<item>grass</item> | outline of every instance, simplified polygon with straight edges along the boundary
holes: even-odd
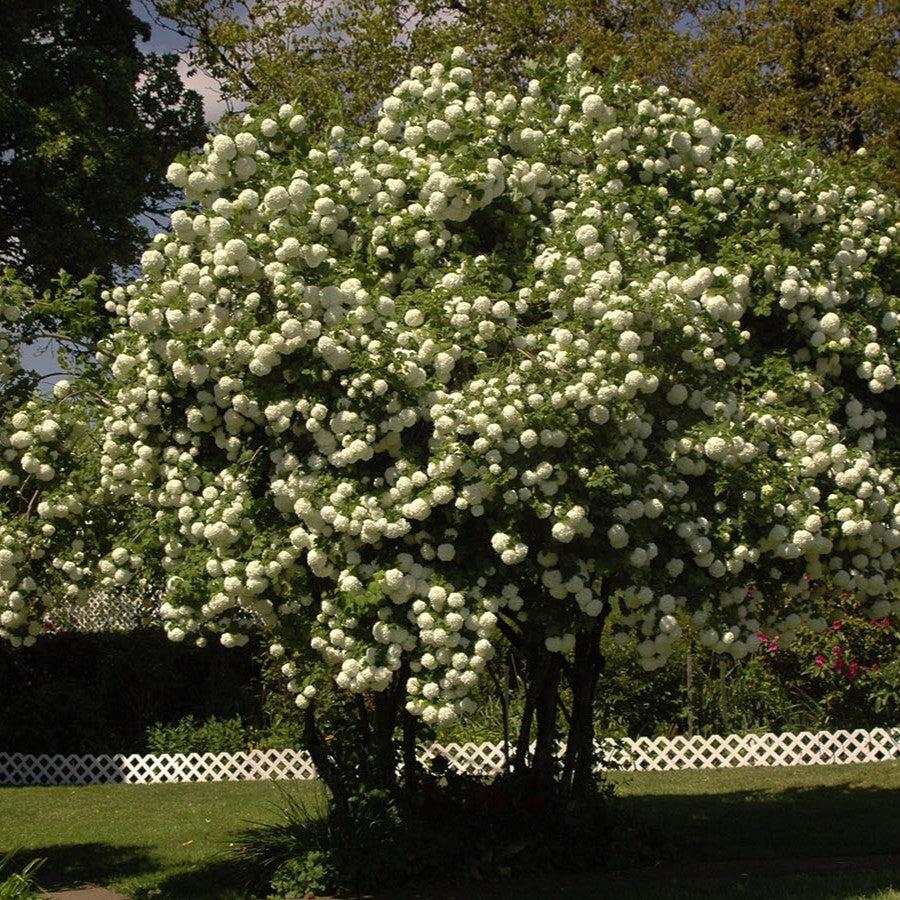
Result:
[[[220,897],[236,876],[224,858],[231,834],[245,824],[271,818],[282,788],[274,782],[225,782],[221,783],[13,788],[0,788],[0,849],[20,848],[19,861],[41,856],[47,860],[40,873],[43,885],[70,885],[85,882],[98,883],[129,895],[139,889],[162,885],[176,897]],[[289,789],[314,799],[322,794],[316,782],[293,782]]]
[[[677,859],[655,868],[629,873],[548,879],[547,884],[508,882],[480,889],[470,886],[418,887],[405,893],[391,892],[391,900],[511,900],[521,898],[621,898],[625,900],[712,900],[720,897],[813,900],[900,900],[900,762],[840,766],[614,774],[621,808],[674,840],[679,849]],[[37,856],[48,859],[40,874],[45,885],[71,885],[90,880],[128,895],[184,898],[241,898],[240,874],[224,857],[231,834],[245,822],[269,819],[281,788],[269,781],[208,784],[0,789],[0,853],[20,847],[19,864]],[[288,788],[312,801],[322,797],[317,783],[293,782]]]

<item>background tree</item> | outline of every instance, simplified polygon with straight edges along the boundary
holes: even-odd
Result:
[[[62,268],[77,280],[95,271],[108,280],[115,266],[129,266],[148,235],[140,215],[155,216],[166,211],[172,192],[162,176],[174,154],[202,142],[205,132],[201,98],[185,88],[176,70],[177,56],[142,52],[136,42],[149,39],[150,27],[135,16],[127,0],[36,0],[32,2],[5,4],[0,18],[5,33],[0,52],[0,263],[17,267],[21,277],[43,291]]]
[[[878,157],[877,170],[880,180],[896,186],[900,130],[897,41],[900,25],[896,4],[877,0],[750,0],[746,2],[673,0],[633,3],[610,0],[351,0],[338,4],[309,0],[157,0],[156,9],[189,42],[195,63],[218,78],[226,95],[251,103],[292,98],[316,120],[339,104],[354,118],[372,117],[378,101],[401,76],[407,58],[433,59],[458,43],[472,48],[476,81],[521,76],[524,59],[565,48],[583,48],[586,61],[603,73],[617,57],[625,61],[626,73],[657,85],[662,83],[726,114],[731,127],[785,134],[805,139],[827,153],[846,154],[865,146]]]
[[[883,181],[895,187],[900,183],[900,55],[900,6],[890,0],[815,0],[806,3],[793,0],[755,1],[706,4],[697,17],[697,37],[692,43],[692,64],[687,87],[695,97],[725,113],[732,127],[759,129],[798,137],[833,155],[846,156],[864,147],[878,158],[877,172]]]
[[[338,106],[352,119],[371,119],[379,102],[405,73],[410,58],[432,60],[459,44],[472,48],[474,75],[485,82],[522,75],[522,61],[544,51],[559,52],[563,47],[585,47],[589,58],[607,63],[615,56],[629,51],[649,74],[661,62],[660,45],[668,49],[665,64],[680,69],[687,62],[688,35],[676,27],[690,7],[682,0],[656,0],[642,4],[580,0],[413,0],[353,0],[338,4],[309,0],[159,0],[154,4],[160,20],[188,40],[193,62],[219,80],[225,96],[252,103],[294,100],[316,123]]]

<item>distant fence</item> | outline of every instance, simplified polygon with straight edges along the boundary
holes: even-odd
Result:
[[[51,630],[60,630],[95,633],[125,632],[160,624],[158,593],[144,582],[136,582],[125,587],[96,592],[83,601],[60,601],[55,605],[47,623]]]
[[[659,771],[748,767],[801,766],[873,762],[900,759],[900,728],[884,729],[699,737],[606,738],[598,742],[598,768],[631,771]],[[316,771],[306,751],[287,749],[214,754],[102,755],[34,755],[0,752],[0,785],[74,785],[120,783],[143,784],[174,782],[196,782],[313,779]],[[500,773],[506,765],[503,744],[488,742],[435,744],[420,750],[418,755],[423,764],[441,756],[455,771],[484,775]]]

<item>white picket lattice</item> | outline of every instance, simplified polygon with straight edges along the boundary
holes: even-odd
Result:
[[[871,762],[900,759],[900,728],[868,730],[714,736],[603,739],[598,744],[598,769],[618,769],[630,771],[656,771],[764,766],[791,766]],[[0,752],[0,785],[75,785],[121,783],[142,784],[174,782],[310,779],[316,774],[307,752],[291,749],[212,754],[110,755],[34,755]],[[506,758],[501,743],[434,744],[419,750],[418,757],[427,766],[440,756],[453,771],[493,776],[503,770]]]
[[[803,732],[694,737],[604,739],[598,746],[601,768],[618,768],[634,771],[661,771],[683,769],[704,769],[761,766],[792,766],[873,762],[900,758],[900,728],[885,729],[877,728],[871,730]]]
[[[152,587],[143,582],[134,582],[126,587],[94,592],[84,601],[61,601],[57,603],[46,625],[52,630],[108,633],[129,631],[159,624],[158,595]]]

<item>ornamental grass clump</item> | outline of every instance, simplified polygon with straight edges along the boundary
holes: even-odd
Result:
[[[860,598],[875,617],[898,611],[900,506],[897,475],[898,202],[786,141],[726,134],[690,98],[585,70],[577,53],[517,86],[475,87],[462,48],[442,63],[415,67],[384,101],[376,128],[362,131],[345,122],[315,135],[292,104],[226,121],[198,155],[171,165],[168,176],[187,198],[142,257],[143,276],[104,295],[117,327],[100,349],[109,362],[111,397],[98,414],[90,495],[72,483],[60,449],[80,427],[61,385],[58,402],[31,401],[1,425],[0,497],[37,490],[28,511],[3,517],[0,535],[0,636],[30,641],[55,591],[79,594],[96,576],[125,584],[157,554],[165,578],[160,609],[169,638],[238,646],[262,631],[305,718],[305,736],[319,772],[345,806],[347,773],[316,715],[325,685],[342,695],[375,784],[393,789],[401,752],[411,779],[417,737],[466,714],[498,648],[511,651],[526,675],[525,705],[512,753],[515,767],[559,781],[570,795],[589,788],[593,761],[592,703],[601,679],[600,635],[613,608],[616,640],[636,642],[642,668],[661,667],[686,628],[700,632],[704,646],[739,660],[756,650],[760,630],[789,642],[802,622],[822,629],[810,599],[823,579]],[[141,528],[123,520],[114,547],[101,546],[90,523],[119,503],[134,511]]]
[[[346,811],[329,799],[324,807],[307,805],[285,789],[276,807],[277,820],[248,826],[233,838],[231,855],[252,892],[267,888],[274,896],[289,898],[317,895],[375,893],[410,883],[435,884],[457,881],[486,881],[509,877],[617,868],[627,859],[629,866],[671,856],[671,841],[660,833],[650,832],[610,805],[610,785],[597,783],[598,790],[572,802],[554,785],[537,778],[513,774],[490,780],[456,772],[437,764],[431,772],[421,771],[416,791],[393,795],[386,790],[364,789],[352,794]]]

